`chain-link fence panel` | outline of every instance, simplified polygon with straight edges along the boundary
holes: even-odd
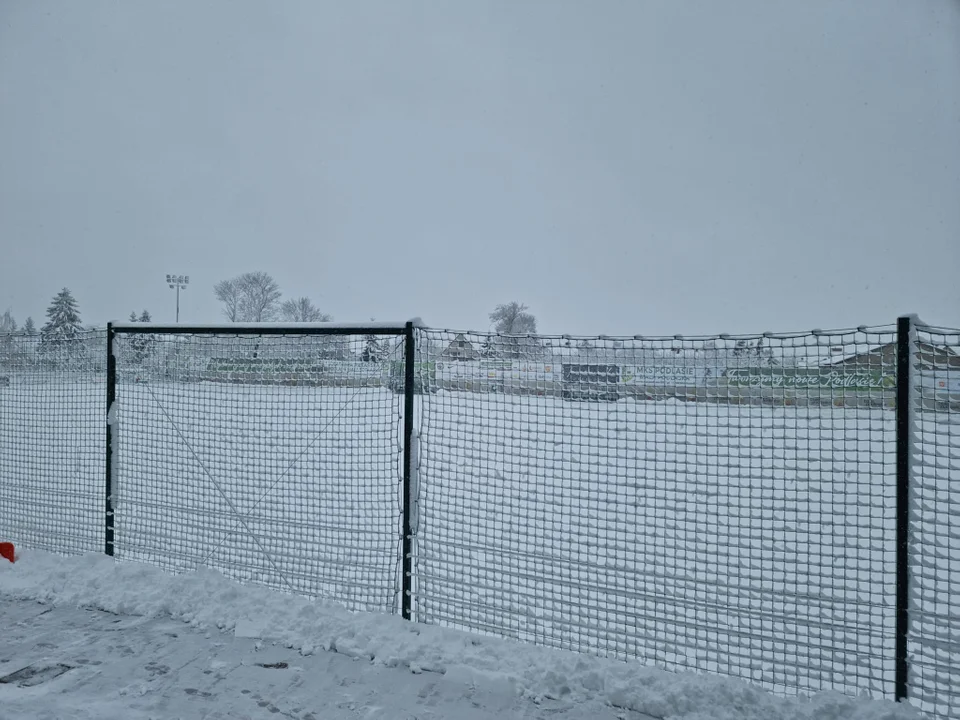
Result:
[[[394,613],[399,592],[401,396],[390,388],[392,362],[398,337],[373,331],[321,335],[292,329],[282,335],[201,331],[162,334],[118,325],[114,341],[116,412],[113,422],[116,557],[148,561],[175,571],[211,566],[240,581],[260,583],[294,593],[336,599],[352,609]]]
[[[694,669],[741,677],[782,692],[826,689],[892,696],[894,684],[896,535],[895,428],[896,343],[893,327],[839,332],[689,339],[509,337],[473,332],[423,331],[419,363],[431,392],[423,395],[419,466],[419,517],[414,587],[417,620],[620,658],[635,658],[673,670]]]
[[[908,698],[925,713],[944,718],[960,718],[960,329],[942,329],[918,325],[911,340],[911,377],[914,415],[911,430],[909,571]]]
[[[0,538],[30,547],[66,554],[103,550],[105,371],[105,332],[87,331],[65,336],[45,337],[20,333],[0,335]]]

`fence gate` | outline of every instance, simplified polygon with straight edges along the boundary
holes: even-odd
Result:
[[[404,385],[381,376],[403,366],[405,346],[412,343],[412,324],[345,326],[323,323],[283,326],[255,324],[212,327],[165,326],[131,323],[108,326],[106,508],[106,552],[121,558],[147,561],[177,572],[210,566],[230,577],[304,595],[336,599],[354,610],[396,612],[400,606],[404,476],[410,460],[404,453]]]

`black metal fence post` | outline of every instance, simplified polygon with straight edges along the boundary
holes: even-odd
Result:
[[[415,500],[413,491],[414,455],[414,423],[415,363],[416,358],[414,325],[412,321],[405,325],[404,348],[404,418],[403,441],[403,506],[402,551],[401,611],[402,619],[412,620],[412,554],[413,550],[412,525],[412,505]]]
[[[911,343],[912,319],[908,316],[898,318],[897,333],[896,443],[896,461],[897,483],[896,511],[896,621],[895,656],[895,699],[899,701],[907,697],[908,679],[907,644],[909,623],[908,592],[909,570],[909,500],[910,478],[910,440],[912,408],[911,388],[912,360]]]
[[[113,324],[108,322],[107,329],[106,388],[106,444],[105,467],[105,553],[109,556],[114,556],[114,506],[113,501],[114,479],[114,427],[116,420],[116,365],[114,353],[114,343],[115,337]]]

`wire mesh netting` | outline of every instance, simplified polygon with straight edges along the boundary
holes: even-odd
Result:
[[[238,580],[256,582],[295,593],[337,599],[352,609],[393,612],[398,595],[401,397],[384,386],[383,363],[371,353],[384,353],[396,337],[345,335],[301,335],[153,334],[127,331],[115,337],[117,396],[115,508],[115,556],[149,561],[177,571],[211,566]]]
[[[106,335],[98,331],[55,342],[25,335],[0,335],[0,539],[64,553],[104,550],[107,426],[111,426],[115,555],[181,571],[209,565],[238,580],[340,601],[352,609],[397,613],[400,606],[405,451],[413,458],[410,476],[413,619],[567,649],[746,678],[781,693],[826,689],[891,697],[897,682],[897,347],[894,328],[734,337],[686,338],[522,337],[418,328],[412,396],[406,398],[401,329],[260,332],[216,328],[154,332],[130,324],[114,328],[114,407],[108,417]],[[908,698],[932,718],[960,716],[960,438],[960,331],[911,324],[909,467],[909,558]],[[414,408],[410,427],[403,422],[406,401]]]
[[[911,436],[912,454],[910,520],[909,649],[909,698],[923,710],[940,717],[960,718],[960,330],[939,329],[920,325],[912,339],[912,393],[916,408]]]
[[[28,546],[62,553],[103,552],[105,374],[105,332],[92,330],[69,337],[47,338],[23,333],[0,335],[0,539],[15,539]]]
[[[653,662],[668,669],[696,669],[743,677],[781,691],[832,689],[890,694],[893,687],[895,576],[895,338],[892,327],[838,333],[699,339],[501,337],[496,335],[423,330],[419,374],[437,392],[423,395],[415,593],[418,620],[523,639],[560,648]]]

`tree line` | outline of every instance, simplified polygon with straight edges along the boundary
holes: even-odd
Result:
[[[84,330],[76,301],[67,287],[63,288],[53,299],[46,312],[47,321],[38,332],[33,317],[27,317],[21,328],[8,308],[0,317],[0,334],[30,336],[40,336],[41,344],[52,345],[59,345],[66,340],[78,337]]]
[[[266,271],[244,273],[234,278],[217,283],[214,287],[215,296],[220,301],[224,317],[231,322],[266,322],[278,320],[286,322],[323,322],[332,321],[332,316],[319,310],[310,298],[304,297],[281,301],[282,294],[278,283]],[[489,317],[494,332],[506,335],[518,335],[537,334],[537,321],[527,305],[517,301],[497,305]]]
[[[222,306],[223,314],[229,322],[267,322],[280,320],[286,322],[332,322],[332,316],[319,310],[309,297],[299,297],[281,301],[282,294],[278,283],[267,273],[259,271],[245,273],[233,278],[219,282],[214,287],[214,294]]]
[[[334,320],[331,315],[320,310],[310,298],[304,296],[283,300],[279,285],[273,277],[264,271],[245,273],[214,284],[214,295],[220,303],[223,315],[230,322],[328,322]],[[85,330],[93,330],[83,326],[77,302],[68,288],[64,287],[53,298],[46,312],[47,321],[38,332],[32,317],[28,317],[21,328],[8,308],[0,317],[0,335],[39,335],[42,343],[59,344],[79,336]],[[537,321],[527,305],[517,301],[497,305],[489,315],[492,331],[502,335],[532,335],[537,333]],[[140,313],[132,312],[129,317],[130,322],[152,322],[152,316],[147,309]]]

